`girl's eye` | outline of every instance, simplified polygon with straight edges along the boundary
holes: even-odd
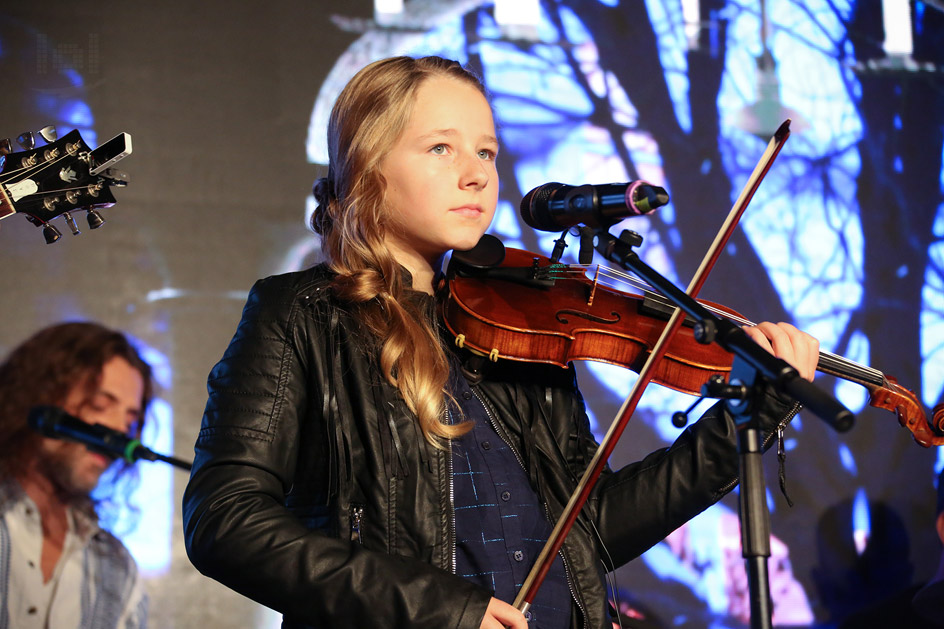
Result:
[[[434,146],[431,150],[431,152],[438,155],[442,155],[446,153],[446,145],[442,144],[441,144]]]
[[[480,158],[488,160],[494,160],[496,156],[496,152],[492,150],[488,149],[479,150],[478,154]]]

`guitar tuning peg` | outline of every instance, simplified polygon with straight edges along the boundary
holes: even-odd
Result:
[[[21,134],[17,137],[17,141],[20,146],[25,150],[31,150],[35,147],[36,141],[33,132],[28,131]]]
[[[74,218],[70,212],[63,212],[62,215],[73,235],[77,235],[81,233],[77,226],[76,222]]]
[[[51,125],[48,125],[39,130],[38,133],[47,144],[54,142],[58,139],[58,135],[56,127]]]
[[[6,155],[12,153],[13,149],[12,144],[9,138],[5,138],[0,141],[0,155]]]
[[[105,220],[97,210],[93,209],[87,211],[87,221],[89,225],[90,229],[96,229],[104,224]]]
[[[57,241],[61,238],[61,232],[54,226],[46,223],[43,229],[43,235],[47,244],[51,244]]]

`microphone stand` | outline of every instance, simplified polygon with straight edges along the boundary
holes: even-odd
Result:
[[[87,434],[75,433],[67,426],[58,426],[56,436],[85,445],[89,449],[108,456],[113,456],[121,452],[120,458],[129,463],[133,463],[138,460],[144,460],[154,462],[163,462],[189,472],[192,468],[192,463],[178,458],[153,451],[142,444],[139,439],[133,438],[127,439],[127,443],[122,444],[112,439],[110,435],[104,434],[97,443],[90,442]],[[100,424],[92,424],[93,429],[100,426]]]
[[[175,457],[155,452],[144,446],[139,439],[127,436],[101,424],[90,424],[70,415],[59,407],[46,405],[32,407],[28,415],[27,422],[35,431],[48,438],[69,440],[83,445],[89,449],[107,456],[119,456],[130,464],[140,459],[165,462],[188,472],[193,468],[191,463]]]
[[[192,470],[192,464],[184,460],[172,456],[159,453],[153,451],[140,444],[140,441],[134,439],[127,449],[133,451],[133,460],[142,459],[149,461],[158,461],[163,462],[187,471]],[[136,446],[132,449],[132,445]]]
[[[642,238],[634,232],[624,231],[618,238],[599,228],[595,236],[594,246],[604,257],[635,273],[695,320],[695,338],[700,344],[717,343],[736,356],[727,385],[705,385],[706,394],[726,399],[725,404],[737,426],[740,478],[739,515],[741,527],[742,555],[745,559],[749,586],[752,629],[770,629],[772,625],[772,605],[770,595],[767,559],[770,555],[770,534],[769,511],[766,506],[762,459],[762,432],[759,426],[759,399],[769,385],[796,400],[839,432],[847,431],[853,425],[854,415],[833,397],[801,377],[795,369],[783,360],[775,357],[756,343],[737,324],[716,316],[641,260],[632,248],[642,243]]]

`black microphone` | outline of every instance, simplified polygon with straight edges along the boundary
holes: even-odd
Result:
[[[189,463],[156,453],[141,444],[139,440],[101,424],[90,424],[55,406],[36,406],[31,409],[28,415],[28,422],[31,427],[45,437],[74,441],[84,445],[91,450],[107,455],[121,458],[130,463],[140,459],[151,461],[164,461],[185,469],[192,468]]]
[[[665,189],[642,181],[635,182],[572,186],[553,182],[535,188],[526,194],[521,203],[520,210],[522,219],[534,229],[559,232],[578,224],[605,229],[626,217],[647,214],[668,203],[669,197]]]

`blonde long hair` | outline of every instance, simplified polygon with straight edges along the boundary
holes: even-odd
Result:
[[[385,378],[399,391],[410,410],[415,413],[424,436],[432,445],[441,446],[440,439],[451,439],[468,432],[468,424],[443,424],[443,402],[449,366],[434,323],[415,301],[408,300],[402,269],[384,241],[390,218],[385,205],[386,182],[381,172],[382,159],[392,148],[410,119],[418,87],[431,76],[448,76],[465,82],[486,93],[480,80],[456,62],[437,57],[395,57],[375,62],[360,70],[340,93],[330,116],[327,135],[329,159],[328,175],[315,183],[314,194],[318,204],[311,221],[312,227],[322,238],[322,250],[331,269],[337,274],[333,286],[339,298],[355,306],[356,317],[381,341],[380,365]]]

